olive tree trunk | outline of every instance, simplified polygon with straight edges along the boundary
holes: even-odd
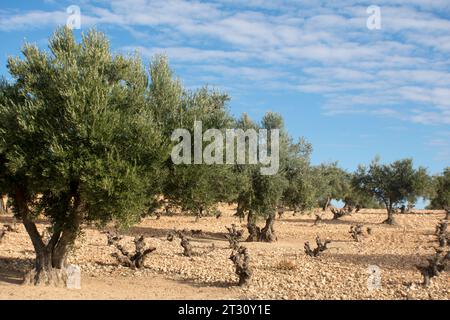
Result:
[[[323,206],[322,209],[324,211],[326,211],[329,206],[331,201],[330,197],[327,197],[326,201]]]
[[[266,219],[266,223],[264,228],[261,231],[260,237],[260,241],[265,242],[272,242],[277,240],[277,239],[274,228],[275,218],[275,213],[273,213]]]
[[[261,232],[260,228],[256,225],[256,217],[252,210],[249,210],[247,217],[247,228],[249,235],[247,239],[245,240],[248,242],[255,242],[259,241],[260,232]]]
[[[3,194],[1,194],[0,209],[0,213],[4,213],[2,212],[8,213],[7,200],[7,195]]]
[[[30,285],[39,285],[63,287],[66,286],[67,276],[66,270],[67,262],[67,257],[70,246],[74,243],[80,229],[83,215],[82,214],[79,196],[75,196],[73,208],[68,213],[68,219],[61,225],[56,225],[49,241],[45,243],[40,234],[34,222],[31,218],[23,190],[18,189],[14,197],[15,203],[17,207],[17,212],[30,238],[34,248],[36,256],[34,269],[28,272],[24,277],[23,284]]]
[[[394,218],[394,209],[392,205],[393,204],[390,204],[386,206],[388,215],[387,219],[382,222],[385,224],[392,225],[396,224],[396,222]]]
[[[249,235],[246,241],[249,242],[272,242],[277,240],[275,233],[274,227],[275,219],[275,212],[270,215],[266,220],[266,224],[265,224],[264,228],[260,229],[256,224],[256,217],[254,213],[250,211],[248,215],[248,221],[247,228]]]

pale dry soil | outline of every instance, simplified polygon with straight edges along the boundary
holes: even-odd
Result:
[[[253,275],[249,286],[242,288],[236,286],[237,279],[229,258],[231,250],[225,237],[226,227],[234,223],[240,228],[245,228],[245,223],[232,216],[235,208],[226,206],[221,209],[224,213],[222,218],[206,217],[197,222],[191,216],[162,216],[159,221],[152,217],[146,218],[138,225],[125,232],[125,236],[121,243],[132,249],[132,239],[137,235],[145,235],[148,246],[154,246],[158,249],[147,258],[144,269],[134,271],[117,265],[111,254],[116,249],[107,246],[106,235],[90,226],[85,227],[70,256],[70,262],[82,268],[81,290],[24,286],[19,283],[24,272],[32,267],[34,254],[30,240],[20,224],[18,233],[8,232],[0,245],[0,299],[446,299],[450,299],[450,279],[448,271],[433,279],[430,288],[420,286],[422,277],[415,266],[424,263],[434,252],[437,242],[434,234],[435,226],[445,215],[440,211],[418,211],[413,214],[397,215],[397,227],[380,224],[386,217],[384,210],[364,210],[336,221],[331,220],[332,214],[325,214],[323,224],[314,226],[314,214],[293,216],[289,211],[275,225],[279,241],[272,243],[243,243],[249,250]],[[202,230],[202,235],[192,237],[195,256],[185,258],[178,239],[170,243],[166,238],[168,232],[173,229]],[[306,257],[303,247],[305,241],[309,241],[314,248],[316,235],[332,241],[327,251],[317,258]],[[372,228],[372,235],[365,234],[361,242],[354,242],[349,233],[350,226],[357,223]],[[378,266],[381,271],[381,288],[368,290],[369,266]],[[0,216],[0,225],[11,221],[11,217]],[[48,225],[42,222],[37,225],[42,232]]]

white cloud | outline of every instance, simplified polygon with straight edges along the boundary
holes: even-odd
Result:
[[[135,42],[122,49],[127,50],[138,49],[146,56],[165,51],[176,64],[190,65],[197,79],[223,80],[225,86],[281,88],[319,94],[325,97],[324,112],[328,114],[360,113],[397,118],[427,124],[449,124],[450,94],[450,22],[443,13],[450,12],[450,2],[446,0],[378,0],[376,4],[381,6],[382,30],[370,31],[366,27],[368,1],[356,0],[326,1],[322,0],[250,0],[245,2],[234,0],[191,1],[181,0],[87,1],[81,8],[84,27],[94,25],[109,25],[123,28],[135,37]],[[0,31],[50,26],[65,23],[66,12],[32,11],[23,13],[0,13]]]

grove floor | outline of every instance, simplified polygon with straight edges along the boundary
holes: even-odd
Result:
[[[132,239],[137,235],[145,235],[147,244],[158,248],[147,258],[144,269],[134,271],[117,265],[111,254],[115,249],[107,245],[106,234],[87,225],[70,256],[70,262],[79,265],[82,270],[81,290],[24,286],[20,284],[24,272],[32,267],[34,255],[31,243],[23,227],[19,225],[19,233],[8,232],[0,244],[0,299],[446,299],[450,299],[450,279],[448,271],[433,279],[430,288],[420,286],[422,278],[415,265],[426,263],[426,259],[432,256],[437,243],[434,233],[436,224],[444,217],[444,213],[437,211],[418,211],[412,214],[397,215],[397,226],[380,225],[386,215],[383,210],[365,210],[334,222],[330,213],[325,214],[323,223],[314,226],[314,214],[294,216],[288,212],[274,223],[279,241],[272,243],[243,243],[248,249],[251,258],[252,278],[249,286],[242,288],[236,286],[237,280],[229,257],[231,250],[225,237],[226,227],[233,223],[245,230],[245,223],[232,216],[235,208],[224,205],[222,218],[207,217],[195,222],[192,216],[163,216],[158,220],[151,217],[125,232],[125,238],[120,242],[132,250]],[[202,230],[201,235],[192,235],[195,256],[185,258],[178,239],[170,243],[166,238],[167,233],[172,229]],[[314,247],[316,235],[332,241],[327,251],[317,258],[306,256],[303,248],[306,240]],[[365,234],[361,242],[354,242],[349,233],[350,227],[358,222],[372,229],[372,235]],[[381,272],[381,288],[371,290],[367,283],[371,281],[370,269],[377,266]],[[11,222],[12,218],[8,216],[0,216],[0,225]],[[37,225],[42,232],[47,225],[42,222]]]

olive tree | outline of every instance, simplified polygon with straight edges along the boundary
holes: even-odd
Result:
[[[328,208],[332,200],[344,200],[345,195],[349,185],[348,173],[344,170],[340,168],[336,162],[328,164],[321,164],[312,168],[313,172],[315,189],[316,191],[316,197],[318,205],[321,206],[324,211]]]
[[[310,155],[312,151],[312,145],[302,138],[296,143],[290,142],[288,146],[288,154],[284,172],[285,178],[287,182],[286,188],[284,189],[282,199],[281,198],[282,204],[294,210],[294,213],[298,211],[303,212],[312,208],[316,205],[315,190],[313,180],[314,179],[310,164]]]
[[[431,182],[429,190],[429,195],[430,203],[428,207],[430,209],[442,209],[446,210],[446,219],[449,220],[450,206],[450,167],[446,167],[441,175],[433,176]]]
[[[149,198],[157,192],[153,183],[159,176],[158,169],[168,152],[165,148],[154,120],[153,113],[146,100],[148,95],[148,76],[139,58],[132,56],[112,55],[108,42],[102,33],[90,31],[82,36],[81,42],[76,41],[72,32],[66,27],[56,31],[49,41],[49,51],[41,50],[27,43],[22,50],[23,57],[8,58],[8,68],[14,82],[6,85],[2,83],[0,106],[0,189],[11,197],[14,213],[23,223],[36,253],[35,268],[26,275],[25,282],[31,284],[64,285],[66,274],[67,256],[85,221],[104,223],[114,220],[123,225],[133,224],[145,209]],[[45,216],[50,223],[48,240],[42,237],[35,222],[39,215]]]
[[[360,191],[374,196],[379,202],[383,203],[387,211],[388,217],[383,223],[394,224],[394,213],[396,208],[407,201],[411,202],[415,202],[417,197],[423,195],[426,187],[428,177],[425,169],[421,167],[414,169],[412,159],[406,159],[395,161],[389,164],[381,164],[377,157],[368,167],[360,165],[354,175],[352,181],[355,188]]]
[[[248,222],[247,227],[249,234],[247,241],[256,241],[271,242],[277,239],[274,228],[276,210],[281,201],[287,182],[284,174],[287,155],[289,138],[284,129],[283,118],[278,114],[269,112],[264,115],[260,125],[257,125],[245,116],[238,123],[242,129],[265,129],[269,131],[275,129],[280,130],[279,135],[279,169],[275,174],[269,175],[265,175],[261,173],[261,163],[256,164],[236,165],[235,169],[241,176],[237,200],[238,204],[238,214],[242,217],[246,213]],[[261,228],[256,225],[258,218],[265,218],[265,226]],[[271,144],[268,140],[268,153],[276,152],[270,149]]]

